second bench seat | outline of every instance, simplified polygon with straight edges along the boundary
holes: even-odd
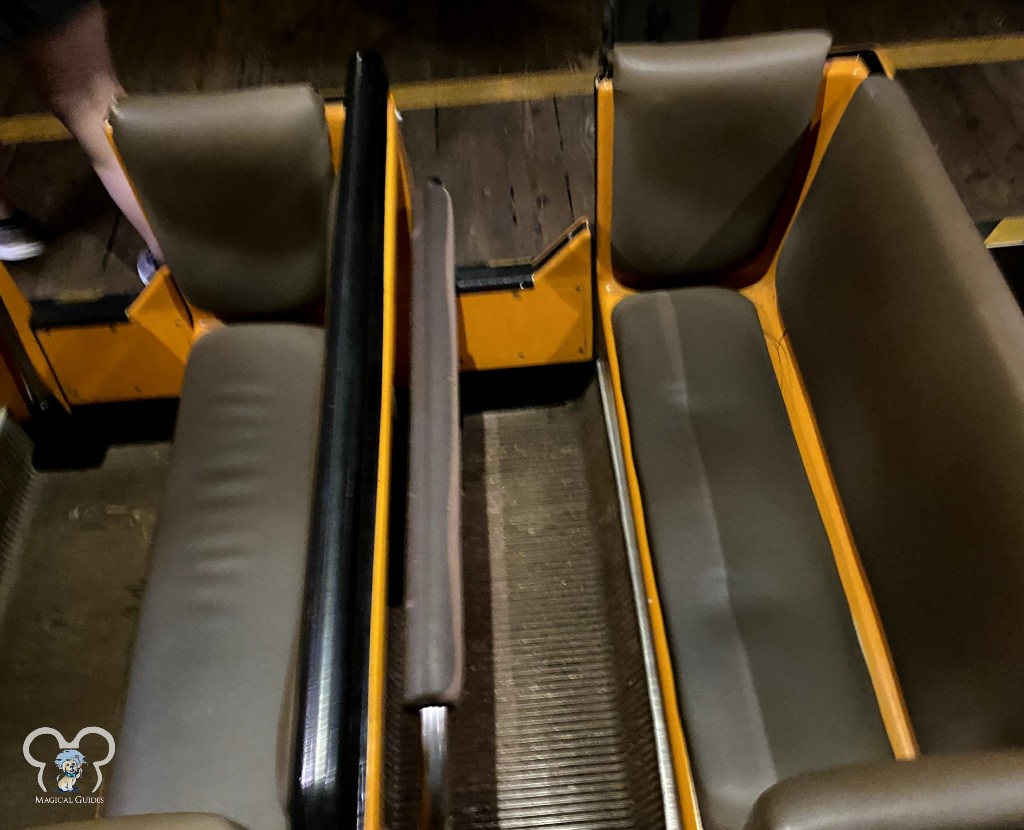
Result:
[[[755,309],[749,301],[732,290],[710,287],[641,293],[618,304],[613,320],[636,466],[686,736],[705,828],[739,828],[760,794],[778,780],[797,773],[852,762],[893,757],[842,590],[833,556],[800,458]]]

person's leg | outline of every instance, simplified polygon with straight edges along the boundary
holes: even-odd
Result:
[[[104,12],[99,2],[93,0],[62,25],[23,41],[22,51],[35,82],[55,113],[74,135],[88,155],[98,176],[117,205],[143,238],[155,256],[162,259],[159,247],[105,133],[104,125],[108,109],[113,99],[124,92],[114,70],[107,41]]]

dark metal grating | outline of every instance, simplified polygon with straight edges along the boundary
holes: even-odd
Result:
[[[469,415],[464,419],[463,444],[464,481],[463,534],[467,651],[466,694],[451,724],[454,828],[660,828],[664,821],[649,701],[603,420],[596,388],[577,400],[561,405]],[[392,830],[415,827],[418,804],[416,723],[391,697],[388,722],[387,821]],[[391,688],[401,672],[400,619],[391,620]]]

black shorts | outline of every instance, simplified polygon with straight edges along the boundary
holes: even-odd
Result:
[[[25,39],[44,32],[63,23],[92,0],[0,0],[0,49],[14,49]]]

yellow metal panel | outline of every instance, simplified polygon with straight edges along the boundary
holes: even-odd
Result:
[[[371,612],[369,682],[369,706],[367,735],[365,825],[367,830],[383,830],[383,781],[384,697],[386,686],[387,589],[392,441],[392,413],[394,396],[396,324],[396,281],[398,276],[399,216],[404,200],[405,183],[395,101],[389,100],[385,184],[383,362],[381,388],[381,421],[380,425]]]
[[[36,143],[66,140],[72,138],[71,134],[67,129],[58,119],[51,115],[43,113],[37,114],[24,114],[0,119],[0,145],[7,144]]]
[[[1024,217],[1009,217],[1000,221],[986,238],[985,243],[988,248],[1010,247],[1024,244]]]
[[[979,37],[920,41],[881,46],[878,50],[898,70],[945,67],[1017,61],[1024,60],[1024,35],[1014,34]]]
[[[344,104],[340,102],[332,102],[325,105],[325,117],[328,128],[332,165],[335,175],[339,172],[340,168],[345,117],[346,112]]]
[[[535,274],[533,288],[465,294],[459,297],[460,367],[465,371],[544,365],[586,361],[592,358],[591,237],[589,229],[584,229],[559,248]]]
[[[60,328],[38,331],[38,339],[71,405],[179,396],[185,365],[194,337],[191,318],[166,269],[162,269],[130,307],[127,322],[110,325]]]
[[[53,370],[33,333],[30,323],[32,312],[31,305],[21,292],[5,267],[0,263],[0,299],[7,309],[19,338],[37,374],[42,382],[62,405],[67,406],[67,401],[61,389]],[[12,412],[23,417],[28,415],[23,403],[11,400]]]
[[[432,109],[436,107],[462,107],[483,104],[547,99],[557,97],[591,94],[594,87],[594,69],[589,68],[576,71],[558,71],[512,74],[400,84],[394,86],[394,96],[400,110]]]

